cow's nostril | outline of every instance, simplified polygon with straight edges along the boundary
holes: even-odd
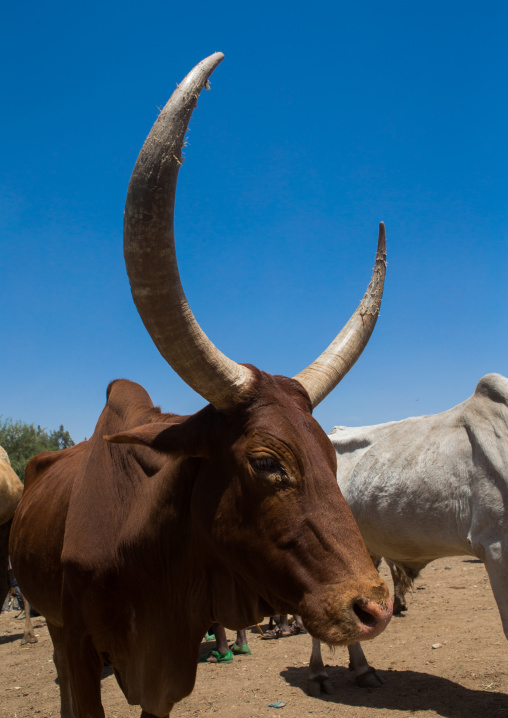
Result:
[[[360,604],[356,603],[353,606],[353,610],[354,612],[363,624],[369,627],[373,627],[377,625],[377,621],[374,615],[365,610]]]

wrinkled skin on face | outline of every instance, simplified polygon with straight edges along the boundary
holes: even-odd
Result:
[[[348,507],[337,486],[335,453],[328,438],[312,416],[308,396],[297,381],[265,374],[252,368],[257,374],[256,392],[250,400],[230,411],[218,411],[210,406],[177,427],[153,424],[110,439],[116,441],[145,443],[160,451],[174,454],[176,445],[200,459],[191,501],[192,539],[198,551],[213,568],[210,576],[213,617],[225,625],[238,629],[259,621],[265,615],[288,612],[301,614],[310,632],[330,644],[347,643],[376,636],[387,623],[391,609],[387,589],[375,570]],[[225,595],[234,596],[235,600],[224,600]]]
[[[204,466],[198,478],[199,489],[193,501],[193,514],[218,567],[213,607],[215,619],[235,629],[252,624],[255,611],[258,617],[288,612],[301,614],[310,632],[330,644],[350,643],[355,635],[364,638],[380,631],[390,613],[389,593],[373,566],[345,500],[336,488],[336,457],[328,438],[313,418],[306,393],[296,381],[263,375],[265,384],[262,396],[245,409],[240,423],[236,412],[222,419],[227,427],[220,432],[231,437],[231,446],[217,442],[209,450],[216,453],[209,467]],[[239,601],[235,604],[221,605],[220,597],[228,573]],[[370,604],[374,605],[365,625],[358,614]],[[210,476],[211,464],[224,466],[223,476]],[[241,592],[241,584],[251,590]],[[268,579],[261,585],[260,576]]]

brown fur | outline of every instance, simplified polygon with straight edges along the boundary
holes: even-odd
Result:
[[[350,512],[338,488],[335,476],[336,460],[332,444],[312,417],[308,396],[297,381],[255,371],[257,381],[249,399],[233,409],[221,412],[209,405],[189,418],[160,413],[141,386],[122,380],[110,385],[107,402],[91,440],[57,453],[39,455],[28,466],[25,492],[12,527],[11,555],[21,588],[50,625],[62,694],[62,716],[67,714],[71,694],[77,716],[101,716],[100,671],[106,654],[130,703],[141,704],[146,716],[163,716],[193,688],[199,644],[212,619],[234,629],[258,623],[263,616],[287,612],[301,614],[308,629],[330,645],[358,640],[358,621],[353,610],[355,603],[370,601],[383,605],[389,593],[374,568]],[[275,461],[278,470],[263,468],[268,459]],[[145,597],[148,584],[153,599],[147,608]]]

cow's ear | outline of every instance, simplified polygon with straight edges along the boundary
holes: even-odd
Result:
[[[142,425],[130,430],[111,435],[104,436],[105,440],[111,443],[135,444],[146,446],[163,453],[170,453],[174,455],[198,457],[204,457],[208,455],[207,446],[202,431],[196,430],[195,414],[182,422],[173,424],[161,423],[153,423]]]

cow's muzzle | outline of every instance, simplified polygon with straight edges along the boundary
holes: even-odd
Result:
[[[393,610],[392,598],[388,597],[380,602],[363,598],[358,598],[352,606],[352,610],[357,619],[357,624],[360,635],[358,640],[362,641],[372,639],[381,633],[387,626],[392,616]]]
[[[313,636],[330,645],[345,645],[374,638],[386,628],[392,616],[393,604],[386,586],[379,576],[374,584],[369,586],[370,590],[354,590],[353,586],[346,587],[342,584],[332,584],[313,591],[306,595],[301,605],[300,613],[306,627]]]

